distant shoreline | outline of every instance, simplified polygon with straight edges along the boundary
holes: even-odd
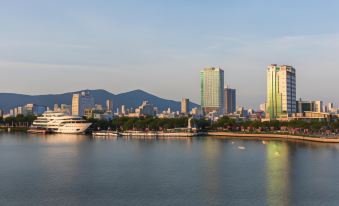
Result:
[[[208,132],[207,134],[208,136],[221,137],[231,138],[232,137],[253,137],[269,139],[283,139],[296,140],[311,141],[315,142],[332,143],[339,143],[339,138],[337,137],[333,138],[319,137],[312,137],[298,136],[286,134],[248,134],[244,133],[224,132]]]
[[[198,136],[204,136],[224,138],[252,138],[273,139],[277,139],[296,140],[309,141],[313,142],[332,143],[339,143],[339,136],[331,137],[333,138],[323,137],[318,137],[302,136],[286,134],[275,134],[259,133],[255,134],[251,133],[247,133],[227,132],[208,132],[204,133],[200,133]],[[17,127],[19,128],[13,127],[15,128],[10,128],[10,132],[27,132],[28,128],[26,127]],[[0,131],[9,132],[7,127],[0,127]]]

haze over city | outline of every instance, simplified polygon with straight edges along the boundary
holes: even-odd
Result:
[[[225,72],[225,84],[237,89],[239,105],[256,108],[266,100],[266,67],[272,63],[293,65],[297,73],[297,98],[339,103],[337,92],[339,72],[338,68],[339,30],[337,26],[339,1],[287,1],[281,2],[253,1],[217,1],[213,3],[205,1],[133,1],[129,0],[119,1],[49,1],[41,0],[21,1],[13,0],[0,3],[0,68],[1,74],[10,78],[3,78],[1,84],[1,92],[10,92],[30,94],[60,93],[79,90],[101,88],[116,93],[137,89],[142,89],[165,98],[178,100],[184,97],[190,98],[193,102],[200,103],[199,71],[206,67],[212,66],[221,67]]]

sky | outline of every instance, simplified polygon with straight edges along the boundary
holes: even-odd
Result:
[[[321,100],[334,103],[339,106],[338,90],[339,86],[339,1],[289,0],[280,1],[270,0],[216,0],[212,1],[200,0],[94,0],[0,0],[0,92],[9,92],[29,94],[54,94],[86,89],[105,89],[115,94],[137,89],[141,89],[164,98],[176,100],[186,97],[197,103],[200,102],[199,72],[205,67],[221,67],[225,72],[225,84],[237,89],[238,105],[255,108],[266,100],[266,68],[270,63],[294,65],[297,72],[297,97],[307,100]]]

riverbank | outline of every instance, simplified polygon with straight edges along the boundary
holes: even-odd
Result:
[[[201,133],[191,132],[147,132],[135,131],[131,132],[131,131],[124,132],[104,131],[95,131],[97,132],[93,132],[92,135],[94,137],[144,137],[155,138],[177,137],[193,137],[201,135],[199,134]]]
[[[339,137],[330,138],[324,137],[312,137],[300,136],[284,134],[258,134],[244,133],[224,132],[208,132],[207,135],[210,136],[219,137],[232,138],[241,137],[252,138],[250,137],[257,138],[276,139],[289,139],[296,140],[311,141],[315,142],[332,143],[339,143]]]
[[[27,127],[0,127],[0,131],[9,132],[27,132],[29,128]]]

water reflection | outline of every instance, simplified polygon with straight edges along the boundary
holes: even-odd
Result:
[[[84,135],[74,135],[64,134],[46,135],[42,135],[30,134],[28,137],[33,141],[37,141],[41,143],[54,144],[65,144],[78,143],[82,142],[87,141],[90,139],[90,136]]]
[[[215,200],[218,195],[219,195],[220,189],[220,165],[221,147],[220,149],[221,144],[217,141],[215,139],[209,138],[205,140],[203,150],[204,148],[204,167],[203,174],[204,172],[203,179],[204,177],[203,183],[208,197]]]
[[[48,135],[0,134],[0,175],[1,179],[0,196],[0,205],[53,205],[193,205],[338,205],[338,179],[339,145],[327,144],[260,139],[217,139],[206,137],[179,139],[152,140],[148,139],[94,139],[90,136],[58,135]]]
[[[290,185],[290,175],[289,152],[289,148],[286,142],[269,141],[266,145],[266,149],[267,153],[266,158],[266,177],[267,205],[278,206],[289,205]]]

